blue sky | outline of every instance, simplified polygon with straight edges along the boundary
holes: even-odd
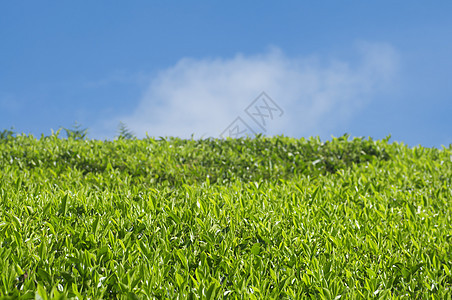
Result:
[[[439,146],[452,144],[452,58],[452,1],[423,2],[419,1],[248,1],[198,2],[154,1],[1,1],[0,9],[0,130],[14,126],[16,131],[35,135],[48,134],[62,126],[69,127],[76,121],[89,128],[89,137],[102,139],[115,137],[119,121],[124,122],[138,137],[149,136],[218,137],[227,129],[235,128],[237,117],[253,131],[268,135],[281,134],[297,137],[318,135],[323,139],[345,134],[383,138],[391,133],[393,139],[410,145]],[[244,109],[263,102],[257,97],[264,91],[281,110],[266,119],[265,127],[260,127]]]

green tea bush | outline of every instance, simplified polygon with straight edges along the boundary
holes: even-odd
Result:
[[[202,299],[303,299],[405,298],[409,299],[450,298],[452,285],[451,209],[452,187],[452,147],[439,149],[407,146],[382,140],[342,137],[323,142],[317,138],[297,139],[282,136],[268,138],[186,140],[174,138],[118,139],[114,141],[101,141],[73,138],[61,139],[56,134],[40,139],[20,134],[0,144],[0,294],[4,298],[75,298],[172,299],[179,298]]]
[[[335,172],[341,169],[373,160],[385,160],[389,158],[384,142],[379,142],[358,138],[348,141],[346,136],[322,143],[319,139],[295,139],[286,137],[268,138],[263,137],[242,139],[227,139],[187,140],[175,138],[161,139],[148,138],[143,140],[134,140],[120,139],[113,141],[83,140],[78,142],[77,138],[59,139],[57,135],[38,139],[28,136],[18,136],[13,143],[4,146],[0,159],[0,163],[26,170],[38,168],[45,172],[53,172],[59,175],[72,170],[78,170],[85,174],[101,174],[108,170],[117,170],[121,173],[128,174],[134,179],[148,180],[153,183],[164,183],[175,184],[203,182],[208,178],[211,183],[224,183],[240,180],[269,180],[288,179],[301,174],[317,175]]]

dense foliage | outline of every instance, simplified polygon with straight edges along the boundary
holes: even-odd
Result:
[[[173,138],[119,139],[114,141],[87,140],[76,137],[61,139],[56,136],[40,137],[5,134],[0,143],[0,296],[15,298],[128,298],[172,299],[177,298],[207,299],[216,298],[240,299],[299,298],[407,298],[411,299],[446,298],[452,296],[452,212],[452,147],[440,149],[416,147],[412,148],[385,140],[336,138],[326,142],[315,139],[271,138],[186,140]]]

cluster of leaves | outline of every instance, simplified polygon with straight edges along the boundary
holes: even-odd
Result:
[[[452,294],[452,149],[409,148],[401,144],[343,137],[324,143],[317,139],[299,140],[283,137],[230,140],[207,140],[153,139],[106,142],[49,137],[37,141],[34,137],[19,136],[0,146],[0,296],[15,298],[120,298],[169,299],[180,298],[203,299],[291,299],[314,298],[318,299],[391,298],[425,299],[435,297],[447,300]]]
[[[134,139],[136,138],[134,134],[126,125],[126,124],[121,121],[120,122],[118,126],[118,134],[117,138],[120,139],[128,139],[126,140]]]
[[[5,141],[6,141],[13,138],[15,135],[15,131],[14,133],[13,128],[9,129],[5,129],[1,131],[0,132],[0,142]]]
[[[82,125],[77,122],[76,121],[72,127],[73,128],[63,128],[65,131],[67,135],[67,138],[78,140],[82,140],[86,138],[88,133],[88,129],[86,128],[82,128]]]

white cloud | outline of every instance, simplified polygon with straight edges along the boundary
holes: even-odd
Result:
[[[277,48],[272,48],[264,54],[246,56],[239,54],[229,59],[196,59],[184,58],[172,67],[161,71],[150,83],[134,113],[119,117],[115,122],[121,120],[141,138],[147,131],[150,136],[177,136],[187,138],[193,133],[198,137],[217,137],[238,116],[255,129],[257,128],[243,110],[264,90],[284,111],[283,117],[268,121],[266,134],[282,134],[294,136],[307,135],[328,134],[338,125],[352,118],[371,99],[373,95],[388,84],[396,71],[397,57],[395,50],[388,44],[359,43],[356,48],[356,57],[353,61],[327,60],[317,57],[304,58],[296,57],[289,57]]]

